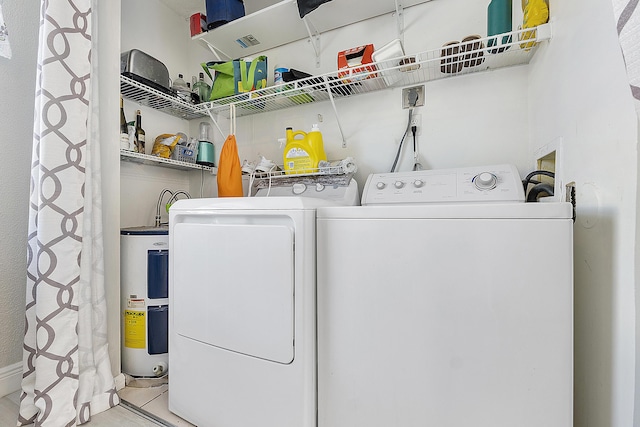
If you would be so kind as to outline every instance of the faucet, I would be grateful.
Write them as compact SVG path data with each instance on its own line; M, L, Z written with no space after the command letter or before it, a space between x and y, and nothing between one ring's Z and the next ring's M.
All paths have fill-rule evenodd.
M162 201L165 195L168 193L171 195L171 199L174 195L174 193L170 190L166 188L161 191L159 198L157 202L155 221L155 226L160 228L161 224L161 216L160 209Z
M170 194L169 200L167 202L165 206L170 207L173 203L177 201L179 195L184 195L188 199L192 198L188 192L181 190L174 192L166 188L161 191L157 204L156 209L155 224L156 228L161 226L161 209L162 201L164 197L167 193Z

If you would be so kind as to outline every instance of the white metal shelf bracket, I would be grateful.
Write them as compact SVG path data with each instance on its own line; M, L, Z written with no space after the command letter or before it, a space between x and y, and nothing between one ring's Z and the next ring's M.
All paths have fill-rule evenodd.
M223 139L225 139L227 136L222 131L219 125L213 115L210 109L205 110L216 127Z
M303 17L302 19L307 31L309 38L308 40L311 44L314 50L316 57L316 67L319 68L320 66L320 56L321 50L320 39L320 35L313 25L308 21L306 17Z
M344 133L337 110L332 92L330 87L328 78L325 75L323 78L325 85L335 116L342 139L342 149L347 147L346 139Z
M552 37L552 28L550 23L545 23L547 24L543 24L536 27L536 39L537 41L541 41L550 40Z
M403 6L397 2L399 1L395 0L395 11L397 30L398 34L398 38L401 42L402 46L404 46L404 19Z
M215 58L219 61L223 61L220 56L219 53L221 54L230 60L231 58L230 56L225 53L214 46L206 40L202 39L202 43L211 51Z

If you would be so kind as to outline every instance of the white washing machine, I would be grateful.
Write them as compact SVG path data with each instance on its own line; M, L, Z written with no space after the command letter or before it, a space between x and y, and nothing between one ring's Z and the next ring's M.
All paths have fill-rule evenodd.
M275 187L258 193L276 197L228 198L180 200L170 208L169 329L169 363L172 368L169 380L169 410L199 427L315 427L317 422L316 338L316 209L321 206L359 203L357 185L353 179L348 186L302 185Z
M520 177L513 166L492 167L371 175L363 191L362 208L320 208L318 214L318 427L413 427L436 426L459 427L572 427L573 400L573 280L572 209L569 203L525 203Z

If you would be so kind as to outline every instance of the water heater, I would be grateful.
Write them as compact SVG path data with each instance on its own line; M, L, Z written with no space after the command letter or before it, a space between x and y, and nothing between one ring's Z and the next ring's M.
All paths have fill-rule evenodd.
M121 300L122 372L137 377L159 377L165 375L168 370L168 242L168 229L164 228L135 227L121 229Z

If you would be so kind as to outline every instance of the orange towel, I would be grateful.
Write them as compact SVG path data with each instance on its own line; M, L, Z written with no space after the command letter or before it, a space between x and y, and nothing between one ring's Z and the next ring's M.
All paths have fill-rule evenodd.
M232 134L227 137L220 154L217 177L218 193L218 197L242 197L243 195L241 166L238 154L237 145L235 135Z

